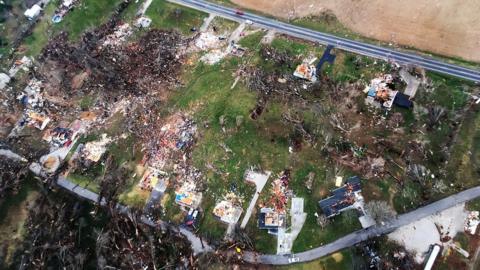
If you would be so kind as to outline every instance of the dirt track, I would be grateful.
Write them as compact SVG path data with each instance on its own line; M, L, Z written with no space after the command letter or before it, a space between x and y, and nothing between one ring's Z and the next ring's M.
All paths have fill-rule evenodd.
M462 58L466 60L480 62L480 4L479 0L426 0L422 1L414 0L305 0L231 0L236 4L284 18L293 17L301 17L318 14L326 10L331 10L345 26L365 36L380 40L415 47L421 50L433 52L439 54Z

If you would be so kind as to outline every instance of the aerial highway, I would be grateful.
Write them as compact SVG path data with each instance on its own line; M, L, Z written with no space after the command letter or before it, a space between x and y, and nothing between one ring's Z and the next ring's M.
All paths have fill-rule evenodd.
M167 0L171 2L209 13L212 13L222 17L241 22L248 20L260 27L274 30L280 33L326 45L332 45L340 49L351 52L387 61L392 61L404 65L412 65L421 67L428 70L480 83L480 71L448 63L409 52L403 52L395 49L383 47L363 42L348 39L317 31L297 26L277 20L250 13L244 12L238 15L235 9L202 0Z

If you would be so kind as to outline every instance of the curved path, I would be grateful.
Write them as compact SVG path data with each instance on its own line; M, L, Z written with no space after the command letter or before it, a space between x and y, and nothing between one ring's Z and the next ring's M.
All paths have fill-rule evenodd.
M480 81L480 71L448 63L408 52L404 52L367 43L340 37L293 25L273 19L250 13L246 13L240 16L235 14L235 9L212 3L201 0L167 0L167 1L186 6L195 9L221 16L235 21L244 22L248 20L261 27L299 38L316 42L327 45L332 45L344 50L388 61L393 61L402 64L410 64L422 67L429 70L461 78L479 83Z
M475 198L480 197L480 186L479 186L458 193L427 205L405 214L400 215L394 220L383 226L375 226L357 231L347 235L331 243L299 253L292 255L269 255L246 251L243 255L243 260L255 264L262 264L281 265L290 264L288 259L293 256L299 259L298 262L305 262L317 259L354 245L373 237L389 233L400 227L450 208L458 204L466 202ZM195 254L213 251L211 247L197 236L188 230L182 227L178 227L162 221L156 223L143 216L141 217L142 222L153 227L167 227L183 234L191 243ZM73 183L60 175L57 180L58 185L78 195L79 196L97 203L98 201L98 195ZM127 207L118 205L120 212L127 213ZM106 204L102 200L101 204Z
M450 208L458 204L480 197L480 186L478 186L461 192L419 208L413 211L400 215L394 220L383 226L376 226L360 230L345 236L331 243L300 253L294 254L294 257L298 258L300 262L304 262L309 261L331 254L340 250L354 245L373 237L389 233L400 227ZM244 260L253 263L278 265L289 264L288 260L292 256L270 255L263 255L252 252L244 252Z

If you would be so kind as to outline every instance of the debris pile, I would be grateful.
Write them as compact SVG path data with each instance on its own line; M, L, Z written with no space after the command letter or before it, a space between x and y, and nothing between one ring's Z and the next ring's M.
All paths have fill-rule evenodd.
M472 235L476 235L478 226L480 223L480 212L478 211L470 211L466 219L464 227L464 231Z
M273 61L276 65L280 66L281 65L285 65L290 68L291 68L290 62L291 63L296 59L292 59L285 51L278 50L271 46L262 46L260 50L260 53L263 59L267 61Z
M238 46L240 45L234 44L235 45L231 46L230 54L238 57L242 57L245 54L246 50L245 48Z
M192 145L197 128L196 124L190 119L188 119L186 115L180 114L175 114L169 118L159 131L155 131L156 135L152 136L146 145L149 165L153 167L161 169L164 168L168 161L172 159L174 155L185 151Z
M39 80L32 78L29 82L23 91L23 93L17 97L21 104L25 107L24 112L22 116L18 121L15 127L11 131L9 137L14 137L18 136L21 130L26 126L31 126L35 127L40 130L43 130L51 120L47 115L44 107L45 105L45 101L43 95L43 83Z
M274 211L281 214L286 214L288 199L292 196L292 191L288 189L290 178L290 171L286 170L279 174L277 178L272 183L271 191L271 195L265 204L265 207L271 208Z
M228 224L232 224L232 225L237 223L243 211L242 206L242 200L238 196L233 193L229 193L224 196L224 199L217 204L213 210L213 214L221 221Z
M125 23L118 25L114 31L114 32L106 36L101 46L101 48L113 47L117 47L123 44L126 40L133 32L129 24L128 23Z
M312 82L316 82L317 79L316 68L312 63L313 63L313 61L307 62L309 61L304 61L303 63L297 66L293 74L295 76L299 78L307 80Z
M24 56L20 59L15 61L11 68L9 69L8 74L11 78L15 77L16 74L21 70L27 72L28 72L33 63L31 58L27 57L28 56Z
M264 207L260 209L259 225L258 223L260 229L268 229L273 231L271 233L275 232L274 230L280 227L285 227L286 225L286 213L280 213L276 211L275 211L271 208Z
M292 75L266 72L262 69L256 67L252 67L245 72L245 75L247 79L247 85L249 89L258 92L261 96L261 98L265 99L270 96L273 95L283 98L301 97L304 92L309 89L309 86L300 80L295 80Z
M56 148L67 147L71 144L74 138L74 134L73 130L69 128L57 127L55 128L47 131L44 135L43 139L51 144L51 146Z
M378 107L382 107L390 109L394 103L395 105L407 108L411 108L413 105L412 101L410 101L410 97L400 92L395 90L394 77L390 74L385 74L376 78L372 79L370 84L363 90L367 94L366 103Z
M143 16L136 20L135 26L139 28L148 28L150 25L152 21L150 18Z
M150 167L145 171L145 172L140 181L138 185L141 189L146 190L152 191L154 189L153 188L157 187L159 182L162 182L162 185L160 185L161 189L157 191L164 192L165 192L166 188L168 185L168 175L166 172Z
M75 120L67 127L57 127L51 130L45 131L42 139L50 143L50 152L39 159L40 164L36 163L32 163L30 166L31 171L38 175L46 176L46 174L50 174L56 172L59 167L70 151L81 134L85 133L91 122L87 120Z
M73 9L75 4L76 4L77 0L63 0L62 4L60 6L55 12L55 13L52 17L52 22L54 23L58 23L62 21L64 16L72 9Z
M202 32L204 33L200 33L198 37L195 41L195 45L198 49L202 50L213 49L217 49L225 45L225 42L220 39L219 37L214 34L210 32Z
M196 192L196 183L192 181L184 181L182 185L175 191L175 202L181 206L183 206L189 208L197 208L200 204L202 198L202 194L198 192Z
M198 35L195 41L193 50L208 50L208 52L201 57L200 60L201 61L211 65L217 63L225 57L229 53L230 49L230 43L226 49L224 48L227 43L226 39L222 36L217 36L213 31L206 31L208 32L203 32Z
M151 30L141 37L139 41L131 44L123 44L126 38L131 31L130 26L122 24L117 27L112 23L108 23L93 32L86 33L80 45L76 46L69 43L66 34L62 34L53 39L43 51L42 59L44 63L57 63L65 72L61 79L62 85L70 85L73 77L86 71L90 74L80 90L97 90L115 98L120 95L130 93L137 96L143 93L153 93L177 81L176 76L180 69L180 55L176 54L181 45L181 37L178 33L170 31Z
M97 141L89 142L87 142L82 150L81 154L82 158L94 162L98 162L103 155L106 151L107 150L106 145L110 143L113 140L109 138L108 139L107 134L103 134L101 139Z

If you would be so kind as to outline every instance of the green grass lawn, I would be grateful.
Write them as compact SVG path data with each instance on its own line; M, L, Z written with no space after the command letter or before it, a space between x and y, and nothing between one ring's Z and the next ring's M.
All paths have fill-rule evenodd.
M32 175L25 178L17 194L10 194L1 201L0 208L0 242L3 246L2 258L6 265L10 264L14 254L14 252L21 243L24 236L24 225L28 217L28 205L33 203L38 194L39 188L35 180Z
M269 98L262 115L256 120L250 119L250 113L257 103L258 94L248 89L242 80L231 90L235 78L233 74L241 66L247 64L260 66L269 72L291 73L296 64L313 52L317 57L321 57L324 47L280 37L273 40L271 47L295 58L291 64L278 67L260 57L260 41L265 32L258 32L242 39L239 44L250 49L243 58L227 57L218 64L210 66L199 62L192 55L195 65L185 66L182 76L184 86L177 88L165 105L165 114L180 111L191 113L199 128L192 154L192 164L204 173L206 185L201 206L204 211L199 232L209 240L222 240L226 227L211 214L214 206L228 192L233 192L244 199L243 208L246 209L254 192L254 187L244 182L243 175L248 168L256 165L273 172L260 197L260 201L267 199L271 181L284 169L290 169L292 173L289 185L295 196L304 198L307 217L304 227L293 245L293 252L300 252L335 240L342 236L360 228L358 220L350 213L344 213L332 219L332 223L322 231L317 224L314 214L319 211L318 201L326 197L333 184L335 163L315 145L304 144L299 152L289 154L289 140L297 135L294 127L284 121L282 115L290 111L304 116L305 126L312 130L329 129L330 125L326 120L329 114L335 111L335 104L326 104L328 91L311 94L311 98L322 107L322 115L313 112L312 104ZM478 162L480 155L479 114L473 110L462 124L459 142L452 155L452 179L464 181L470 185L478 178ZM390 70L386 63L336 50L337 57L334 65L326 64L320 73L342 86L362 79L366 83L378 73ZM141 208L150 194L140 191L136 185L141 174L137 174L137 166L142 157L140 148L133 135L109 145L108 153L113 155L117 166L125 166L131 174L124 189L119 198L122 203ZM366 198L383 199L389 201L400 213L417 207L422 188L411 180L400 188L392 177L387 178L364 181ZM165 2L161 0L155 0L145 14L153 19L153 28L175 29L188 36L192 27L199 28L207 14ZM65 29L70 32L72 40L78 38L82 32L106 21L109 13L115 8L119 1L108 0L96 2L91 0L85 0L80 7L68 14L64 21L53 29ZM463 90L463 82L429 73L433 79L437 90L433 93L419 93L415 102L422 105L433 103L445 107L452 112L458 112L466 103L467 97ZM258 229L255 215L252 215L247 227L247 232L259 252L274 253L276 248L276 238ZM291 269L344 269L351 266L350 250L336 255ZM97 193L99 188L95 180L103 171L102 165L92 166L93 173L82 175L73 172L68 179ZM174 190L169 189L164 199L165 219L177 223L181 223L184 214L174 202ZM449 136L449 127L446 123L440 131L426 135L434 153L441 151L445 138ZM124 129L124 119L120 114L114 116L95 136L105 132L112 136L119 136ZM404 126L421 125L425 119L418 119L411 111L393 110L400 113L406 118ZM38 53L48 40L33 36L29 47L32 54ZM237 24L217 17L214 22L222 29L232 30ZM141 2L132 4L124 13L125 20L131 20ZM87 96L78 102L83 109L91 108L95 98ZM309 191L305 186L305 180L310 171L315 173L313 188ZM353 174L346 169L345 178ZM224 126L220 126L220 118L224 119ZM407 131L405 137L414 136ZM337 131L335 139L340 137ZM47 23L44 30L50 27Z
M354 269L355 266L352 257L352 251L349 249L347 249L319 259L310 262L304 263L300 263L287 266L282 266L274 267L274 269L283 270L339 270Z
M110 17L121 0L104 0L100 1L94 0L88 0L82 1L71 11L64 17L63 21L57 24L53 24L51 19L56 9L59 5L60 1L56 0L50 2L44 10L44 14L33 30L32 34L24 40L24 46L26 49L26 54L32 56L38 55L48 42L49 40L62 31L65 31L69 33L69 38L74 41L78 39L85 31L90 30L106 22Z
M92 29L108 21L116 7L123 1L121 0L104 0L100 1L96 0L86 0L79 2L79 5L65 16L63 21L55 25L54 28L57 32L61 30L68 32L70 40L77 40L84 32Z
M38 22L35 26L33 30L31 35L25 38L24 42L24 46L26 50L25 54L31 56L35 56L39 55L43 48L48 43L49 39L53 37L53 34L51 29L52 25L51 19L58 5L59 1L52 1L44 8L44 15L40 18Z
M87 189L93 192L98 193L99 193L100 190L99 185L95 180L90 177L86 176L82 174L72 173L70 173L67 177L70 181L74 183L79 185L79 186Z
M152 27L164 29L175 29L184 34L187 35L192 32L190 30L194 27L198 29L202 24L204 18L209 16L207 14L196 10L183 7L175 4L169 3L164 0L157 0L152 2L152 3L146 12L146 16L150 17L152 20Z
M256 33L241 40L241 45L253 49L253 55L249 55L240 60L236 58L227 58L216 65L210 66L200 63L183 77L187 84L170 101L175 110L194 111L194 117L198 123L208 123L208 127L202 124L199 133L199 137L192 154L194 165L206 173L207 187L202 204L205 214L199 231L217 241L223 237L226 226L217 221L211 213L214 206L226 192L233 191L245 199L244 208L245 210L253 193L253 186L243 183L243 175L246 169L253 165L258 165L273 172L270 182L284 169L292 169L291 188L296 196L305 197L305 211L308 215L305 226L294 245L294 252L302 251L323 243L327 243L360 227L359 222L343 216L336 217L331 225L323 231L319 230L314 213L318 211L317 203L333 185L333 178L329 169L331 165L317 149L307 146L299 153L288 154L288 140L295 132L292 126L282 122L282 114L292 109L290 106L274 99L268 102L262 116L255 120L250 119L249 115L257 101L257 94L249 90L240 82L234 89L229 89L234 80L232 74L240 63L249 60L264 66L263 59L258 57L258 43L264 33ZM274 237L258 229L255 214L250 219L247 230L258 251L269 253L275 252ZM274 40L271 46L292 55L305 55L312 49L311 45L299 44L283 38ZM305 178L309 172L316 172L314 191L308 191L304 185ZM318 120L309 111L309 107L298 109L308 117L311 125L315 125ZM266 199L270 186L268 182L259 200ZM220 116L225 119L225 133L219 123ZM231 149L232 153L226 153L222 144ZM208 169L207 164L214 165L215 171ZM237 127L237 118L243 119Z
M327 12L320 14L292 20L277 18L274 19L280 20L299 26L314 30L331 34L337 36L386 47L390 47L388 42L376 40L362 35L355 32L343 25L336 17L333 13ZM408 52L419 54L442 61L471 68L478 69L479 64L456 57L445 56L429 52L424 51L404 45L400 46L396 46L395 49ZM239 7L229 0L210 0L208 1L230 7ZM273 16L259 11L242 8L241 9L247 12L257 14L269 18L273 18Z

